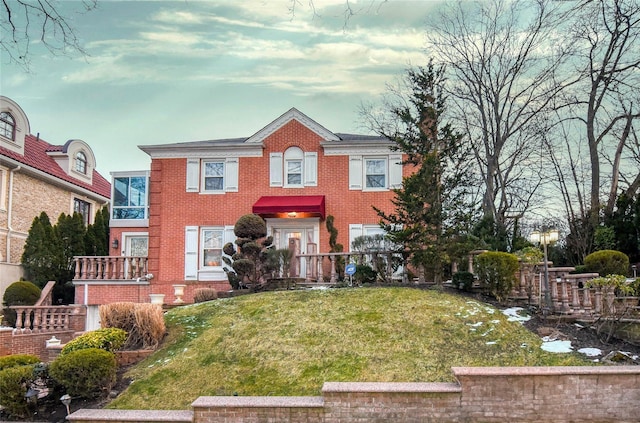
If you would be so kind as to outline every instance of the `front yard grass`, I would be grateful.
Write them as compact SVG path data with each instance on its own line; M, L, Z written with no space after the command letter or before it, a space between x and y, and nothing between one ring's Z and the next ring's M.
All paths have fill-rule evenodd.
M166 314L169 336L161 349L129 371L128 376L134 380L127 390L109 404L109 408L128 409L188 409L196 397L215 395L258 395L281 396L319 395L324 381L455 382L450 368L454 366L533 366L594 365L579 354L555 354L540 350L541 339L516 322L511 322L498 310L487 304L437 291L400 288L360 288L273 292L218 300L174 309Z

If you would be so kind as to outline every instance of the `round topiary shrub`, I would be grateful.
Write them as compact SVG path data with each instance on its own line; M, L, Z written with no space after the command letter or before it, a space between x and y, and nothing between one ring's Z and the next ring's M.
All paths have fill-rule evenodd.
M25 418L30 414L29 405L25 399L28 387L34 379L34 365L24 365L7 368L0 370L0 404L7 413L14 417Z
M20 366L30 365L39 363L40 361L39 357L34 355L28 354L14 354L11 355L0 357L0 371L8 368Z
M266 236L267 232L266 222L259 216L255 214L248 214L240 217L236 223L235 222L234 231L235 235L239 238L246 238L255 240Z
M28 281L17 281L8 286L3 297L3 303L6 307L4 311L4 317L10 327L14 327L16 322L16 312L8 307L10 306L29 305L34 305L40 297L41 293L41 289L36 285Z
M627 275L629 268L629 259L627 255L619 251L613 250L600 250L586 256L584 260L584 264L587 271L597 273L602 277L613 274L622 275Z
M97 348L90 348L73 351L60 356L49 365L49 375L58 383L66 389L66 393L73 397L86 398L95 398L108 393L116 381L117 361L114 353Z
M127 338L127 333L125 330L118 328L102 328L84 334L65 344L61 351L61 355L64 355L74 351L93 348L101 349L110 352L114 352L122 348Z

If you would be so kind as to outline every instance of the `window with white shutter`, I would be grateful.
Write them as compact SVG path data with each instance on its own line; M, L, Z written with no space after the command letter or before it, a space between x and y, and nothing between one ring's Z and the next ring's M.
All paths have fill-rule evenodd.
M186 182L186 192L199 192L200 168L200 159L187 159Z
M185 226L185 254L184 277L185 280L198 280L198 226Z
M283 153L270 153L270 187L283 187Z

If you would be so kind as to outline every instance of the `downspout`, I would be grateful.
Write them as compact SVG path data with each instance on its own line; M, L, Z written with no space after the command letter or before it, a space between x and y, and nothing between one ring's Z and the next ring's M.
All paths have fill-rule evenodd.
M5 258L6 263L11 264L11 258L10 254L11 250L11 236L14 231L12 227L12 211L13 193L13 189L14 173L19 172L22 166L18 166L11 170L9 174L8 201L7 224L7 230L8 228L6 243L6 253Z

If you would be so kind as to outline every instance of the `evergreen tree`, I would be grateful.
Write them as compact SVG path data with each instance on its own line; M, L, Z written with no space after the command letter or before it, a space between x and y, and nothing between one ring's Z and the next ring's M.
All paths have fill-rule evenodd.
M63 213L59 217L54 229L58 246L57 250L55 266L53 272L55 275L56 285L54 289L54 298L57 302L66 304L73 302L74 296L74 288L70 283L74 276L74 256L81 256L86 255L85 245L86 229L83 218L80 214L67 215Z
M55 238L54 231L49 218L44 211L39 216L35 217L30 228L21 259L21 263L27 275L28 279L42 289L48 281L56 278L52 273L52 269L55 265L57 244Z
M85 240L86 254L88 255L101 256L109 256L109 208L105 205L95 213L94 223L89 225L87 228Z
M388 213L374 207L390 235L391 240L411 251L411 262L415 265L430 270L436 283L441 283L448 250L468 224L471 207L468 203L466 187L470 186L464 163L467 156L462 150L461 135L454 130L450 124L444 124L445 99L442 89L444 82L444 68L435 66L432 60L427 67L408 70L406 80L410 93L407 98L390 107L390 118L393 122L391 126L387 124L378 127L378 133L394 141L396 145L393 149L407 155L401 165L411 167L411 175L404 178L402 188L394 190L396 197L392 200L396 212ZM394 128L390 132L385 128Z

